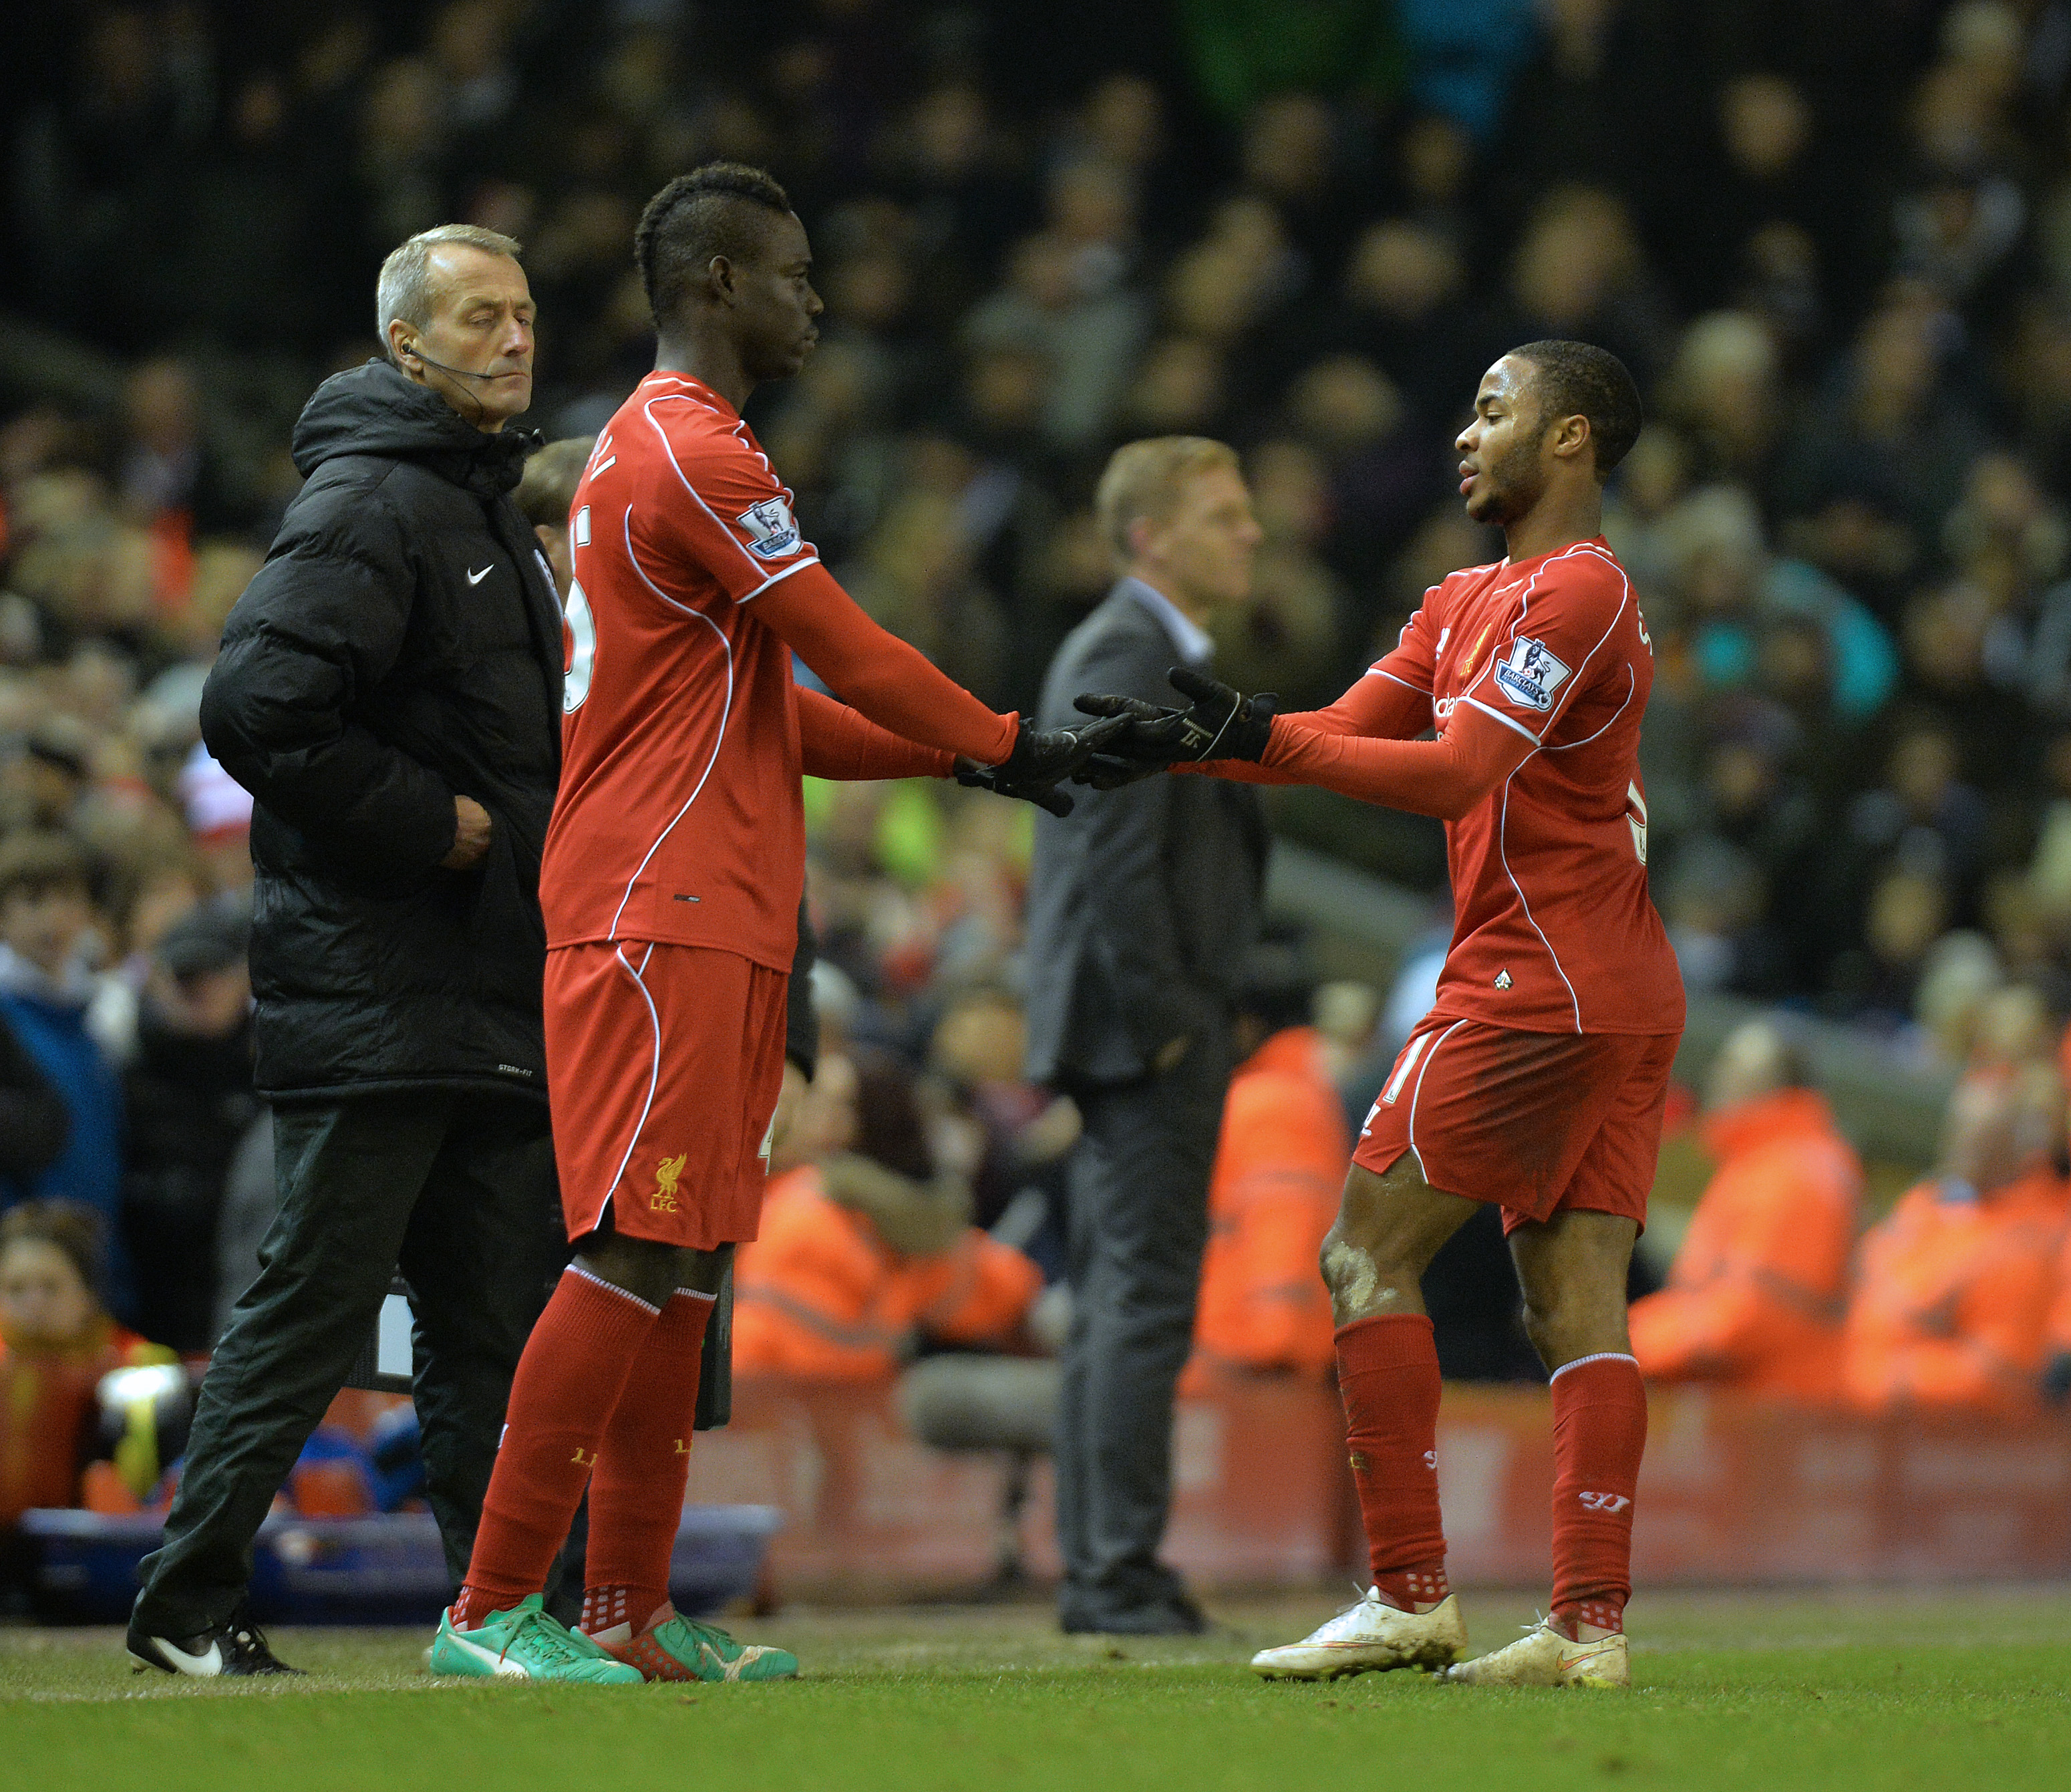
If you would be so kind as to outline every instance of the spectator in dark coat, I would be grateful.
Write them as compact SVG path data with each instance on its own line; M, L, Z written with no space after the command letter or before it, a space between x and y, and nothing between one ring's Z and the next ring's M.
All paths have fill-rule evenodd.
M106 1240L105 1284L110 1309L125 1323L135 1318L131 1261L119 1228L122 1109L120 1077L92 1023L100 985L80 955L92 921L86 859L77 847L64 834L31 833L18 835L0 848L0 1015L59 1097L67 1118L60 1148L35 1175L16 1183L12 1195L77 1201L98 1215Z
M15 1191L33 1183L63 1150L69 1129L69 1117L63 1099L0 1011L0 1208L11 1204Z
M146 1336L186 1354L207 1351L215 1342L218 1230L231 1162L260 1110L252 1086L248 910L236 899L217 898L174 925L155 951L140 1012L136 1058L124 1076L128 1124L124 1169L123 1220L136 1261L139 1329Z

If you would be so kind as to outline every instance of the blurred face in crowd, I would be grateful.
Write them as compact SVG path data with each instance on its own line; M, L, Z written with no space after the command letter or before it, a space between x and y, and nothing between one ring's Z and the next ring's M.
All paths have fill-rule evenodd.
M1254 561L1264 534L1253 511L1250 494L1240 474L1228 467L1212 467L1187 478L1167 517L1140 517L1129 527L1133 551L1131 570L1197 620L1244 602L1251 594Z
M44 1238L15 1239L0 1255L0 1321L11 1338L29 1344L64 1345L84 1336L97 1314L97 1302L65 1252Z
M810 281L812 258L805 228L794 213L778 217L765 213L766 223L753 236L754 247L738 259L721 264L728 269L724 291L730 300L734 333L740 345L744 369L757 383L789 378L799 373L818 338L815 321L825 307Z
M950 1009L937 1028L933 1043L936 1060L945 1069L966 1084L1010 1083L1020 1080L1026 1050L1026 1025L1019 1005L1002 996L983 994L962 1001Z
M421 329L398 318L389 324L392 349L406 375L438 392L461 415L486 433L494 433L531 406L533 376L535 308L525 274L515 260L465 244L445 243L434 245L429 256L434 296L429 322ZM457 378L430 363L481 377Z
M1784 1084L1784 1052L1782 1040L1772 1023L1757 1019L1745 1023L1729 1035L1708 1073L1704 1094L1705 1109L1714 1113L1773 1093Z
M56 976L63 971L92 917L86 891L76 886L57 884L42 888L18 888L0 900L0 938L15 953L47 975Z
M2063 1134L2063 1086L2053 1066L2034 1063L2012 1070L1991 1069L1967 1075L1953 1092L1946 1119L1941 1169L1986 1195L2012 1183L2045 1163Z
M248 965L240 962L219 968L177 975L160 963L152 966L148 991L153 1007L161 1022L174 1033L193 1038L226 1039L238 1031L251 1006L251 984Z
M1469 517L1477 523L1503 528L1528 513L1540 499L1557 465L1556 446L1564 440L1561 426L1580 420L1547 418L1534 388L1536 371L1530 363L1507 355L1495 363L1484 375L1477 394L1474 418L1455 441L1462 457L1460 490Z

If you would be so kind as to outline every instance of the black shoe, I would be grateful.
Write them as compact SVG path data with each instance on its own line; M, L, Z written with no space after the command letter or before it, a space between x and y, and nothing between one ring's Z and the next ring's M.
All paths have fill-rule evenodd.
M1060 1628L1066 1634L1105 1634L1138 1636L1198 1635L1208 1630L1208 1621L1198 1606L1185 1594L1179 1593L1165 1599L1123 1609L1097 1611L1068 1607L1060 1613Z
M239 1614L219 1626L183 1638L169 1638L147 1634L132 1621L126 1636L126 1650L137 1671L153 1667L168 1673L197 1677L237 1677L305 1673L283 1663L273 1654L260 1629Z

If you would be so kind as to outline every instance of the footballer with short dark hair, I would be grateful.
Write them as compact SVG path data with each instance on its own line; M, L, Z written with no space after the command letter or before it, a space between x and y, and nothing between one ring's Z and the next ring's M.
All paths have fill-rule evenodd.
M1312 1679L1419 1665L1480 1685L1626 1685L1631 1523L1647 1422L1644 1392L1626 1330L1626 1269L1654 1176L1670 1069L1683 1025L1684 995L1675 958L1647 888L1647 810L1637 748L1653 671L1651 644L1627 577L1600 533L1604 481L1639 433L1639 395L1619 360L1593 344L1550 340L1515 348L1487 371L1458 447L1466 514L1506 533L1505 558L1455 572L1429 591L1394 648L1331 708L1292 716L1183 670L1172 681L1195 701L1185 711L1093 695L1081 708L1133 720L1091 781L1119 780L1156 765L1258 781L1306 783L1446 821L1457 922L1434 1003L1404 1046L1364 1126L1321 1265L1333 1302L1340 1390L1372 1573L1367 1595L1301 1642L1259 1652L1251 1666L1264 1677ZM1550 1374L1554 1417L1553 1585L1549 1618L1510 1647L1454 1666L1466 1629L1447 1581L1435 1456L1441 1375L1420 1281L1439 1249L1483 1203L1499 1206L1524 1294L1526 1328Z

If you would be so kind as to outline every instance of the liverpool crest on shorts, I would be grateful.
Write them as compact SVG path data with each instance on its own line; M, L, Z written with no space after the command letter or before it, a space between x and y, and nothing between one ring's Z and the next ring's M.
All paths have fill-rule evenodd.
M1544 712L1551 708L1557 687L1570 675L1570 668L1548 651L1541 640L1519 637L1495 667L1495 681L1507 697L1516 704Z

